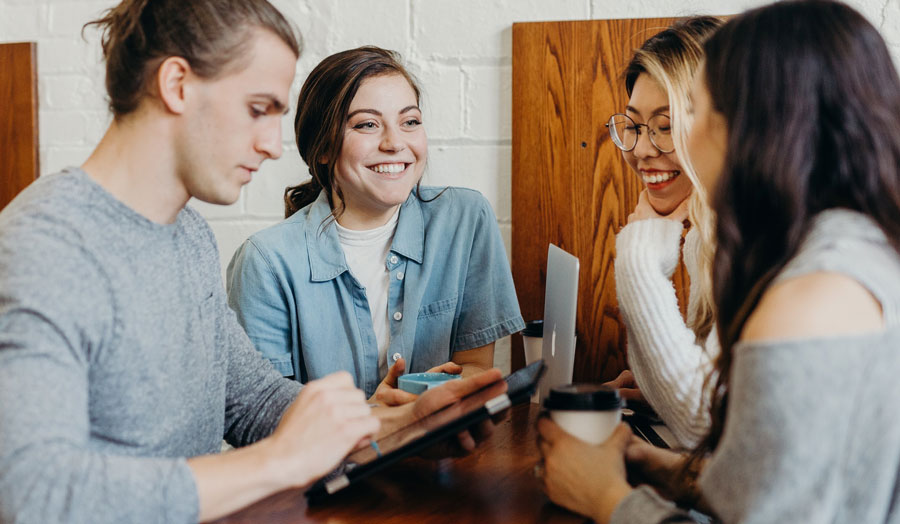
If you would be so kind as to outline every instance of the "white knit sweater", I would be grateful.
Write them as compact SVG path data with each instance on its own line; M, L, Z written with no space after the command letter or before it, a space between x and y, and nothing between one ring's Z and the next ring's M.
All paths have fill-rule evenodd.
M659 218L636 221L623 228L616 238L615 270L618 304L628 332L628 362L644 397L664 421L683 448L693 448L707 432L709 425L709 394L704 392L704 381L720 351L715 326L704 342L700 342L682 318L671 278L678 263L683 224L673 220ZM691 281L688 308L689 322L696 313L700 282L698 265L699 237L695 229L685 236L684 261Z

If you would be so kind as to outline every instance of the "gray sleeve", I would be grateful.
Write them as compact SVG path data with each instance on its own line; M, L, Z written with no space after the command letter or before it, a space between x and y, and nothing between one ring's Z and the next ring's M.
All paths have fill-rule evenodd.
M221 342L228 350L228 359L226 392L225 437L229 444L237 447L250 444L270 435L278 424L284 412L298 394L302 386L299 382L284 377L263 354L256 350L248 336L238 321L235 312L228 306L223 290L217 290L221 313L220 318L221 326L219 330Z
M610 524L649 523L694 523L695 521L685 512L676 507L674 503L662 498L651 488L647 486L642 486L636 489L618 504L611 517Z
M838 504L835 489L840 482L842 465L838 451L845 446L852 432L861 431L850 423L851 418L860 408L854 395L841 392L857 390L864 381L860 360L865 352L854 345L850 337L832 339L802 340L737 345L735 350L727 418L721 442L700 477L700 485L705 497L722 521L754 523L783 522L823 522L842 521L832 514Z
M112 298L107 284L90 255L69 240L37 233L32 227L27 235L7 231L0 235L0 522L195 522L198 515L197 492L191 472L183 458L143 458L105 454L92 448L90 441L89 390L91 360L114 339Z

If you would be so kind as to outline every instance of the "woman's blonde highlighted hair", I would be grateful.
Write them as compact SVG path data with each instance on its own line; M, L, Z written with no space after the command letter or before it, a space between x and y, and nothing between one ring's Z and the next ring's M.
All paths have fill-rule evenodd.
M626 89L629 96L639 75L646 74L667 92L674 144L682 170L694 184L689 203L689 215L692 226L697 229L700 239L698 252L689 254L697 257L699 269L699 282L691 286L700 293L692 302L687 323L701 342L707 338L715 321L712 284L712 266L715 248L715 217L710 205L709 198L699 181L686 151L686 138L692 124L689 95L694 77L703 60L703 44L724 22L718 18L707 16L684 18L647 40L634 54L624 73Z

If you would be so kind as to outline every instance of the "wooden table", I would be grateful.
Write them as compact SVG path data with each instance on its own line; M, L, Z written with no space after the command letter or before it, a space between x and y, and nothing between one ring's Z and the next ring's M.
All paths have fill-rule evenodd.
M586 520L551 503L543 493L539 482L533 475L533 467L538 459L535 422L539 409L537 404L515 406L506 420L498 424L493 435L468 457L435 461L416 458L407 459L353 487L348 488L325 501L309 507L301 490L292 490L279 493L218 522L223 523L309 523L350 524L371 522L386 523L438 523L451 522L455 524L526 523L582 523Z

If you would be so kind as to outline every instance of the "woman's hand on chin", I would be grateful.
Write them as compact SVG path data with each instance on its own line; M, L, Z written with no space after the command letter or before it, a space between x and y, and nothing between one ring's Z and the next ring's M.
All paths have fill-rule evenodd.
M636 221L654 218L663 218L673 220L679 222L684 222L688 217L688 208L690 197L686 198L670 213L666 215L659 214L652 206L649 201L648 192L645 188L640 194L638 203L633 212L627 217L627 223L630 224Z

